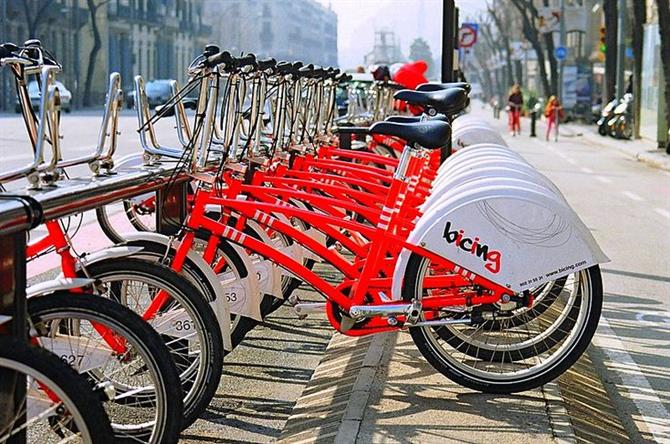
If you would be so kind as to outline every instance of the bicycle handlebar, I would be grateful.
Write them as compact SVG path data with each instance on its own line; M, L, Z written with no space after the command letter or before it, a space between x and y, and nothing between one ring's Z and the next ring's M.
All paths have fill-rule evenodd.
M223 64L229 66L234 64L234 59L228 51L222 51L206 57L204 62L204 66L212 68L218 65Z
M257 62L257 66L260 71L264 71L270 69L272 69L276 67L277 63L276 59L272 58L267 58L269 59L259 60Z

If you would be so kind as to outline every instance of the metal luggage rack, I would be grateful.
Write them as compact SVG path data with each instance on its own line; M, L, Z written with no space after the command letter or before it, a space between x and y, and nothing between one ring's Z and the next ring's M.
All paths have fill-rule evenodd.
M11 319L10 333L21 340L26 340L26 256L27 232L46 221L70 216L128 198L152 192L157 192L157 230L165 234L173 234L185 217L188 176L174 161L160 162L160 155L154 155L151 162L114 168L113 155L116 151L119 108L122 100L119 74L111 74L99 137L90 154L72 159L63 159L60 145L59 124L59 94L54 85L54 75L60 67L50 66L34 70L30 73L40 76L43 90L39 118L26 119L29 138L33 149L33 159L27 166L9 171L0 171L0 184L22 178L28 179L28 188L10 192L0 191L0 319ZM65 178L64 168L87 164L93 174L87 177ZM24 109L31 108L29 98L18 95ZM173 160L181 150L174 149L170 151ZM13 59L4 58L3 62L12 63ZM23 63L19 58L15 63Z

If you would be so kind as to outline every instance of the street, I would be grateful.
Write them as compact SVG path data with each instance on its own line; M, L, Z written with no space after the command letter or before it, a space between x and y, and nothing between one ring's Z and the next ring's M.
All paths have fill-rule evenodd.
M602 267L605 294L603 314L592 352L594 363L631 438L636 441L643 439L670 440L670 324L670 173L649 167L619 152L590 144L581 137L560 137L557 143L527 137L527 119L522 136L514 138L506 137L509 144L556 184L592 232L604 251L612 261ZM501 133L506 134L503 118L497 123ZM543 125L538 133L544 134Z
M387 337L383 343L365 342L361 357L348 359L361 365L350 367L353 376L340 379L320 369L334 361L327 347L332 331L321 316L300 320L286 307L254 332L228 358L218 395L206 416L183 433L184 442L292 442L321 440L327 442L346 437L362 442L444 442L448 438L454 441L483 442L549 442L565 438L568 442L589 441L670 442L670 190L670 172L651 167L609 146L607 137L595 144L590 137L576 135L594 130L586 126L567 125L557 142L528 137L528 119L522 119L522 135L510 138L504 117L494 121L489 110L476 105L471 112L496 126L511 147L555 183L592 232L611 262L602 266L605 294L602 320L587 357L551 387L509 397L477 394L459 387L433 372L404 333ZM77 112L64 116L63 154L67 158L94 148L100 118L97 112ZM23 165L30 157L20 117L4 114L0 116L0 152L3 170ZM117 158L140 151L132 112L123 111ZM74 240L80 251L91 251L106 245L92 215L85 215L83 226ZM40 265L30 264L34 280L56 265L44 257ZM171 118L161 123L166 145L175 142ZM373 375L363 390L346 389L362 379L368 369ZM374 363L361 364L375 347L383 351ZM316 398L326 407L314 407L314 387L327 387ZM357 416L347 416L356 402L364 403ZM565 431L556 418L568 418ZM345 359L341 348L337 349L337 359ZM544 123L539 123L538 134L544 135ZM87 174L81 166L73 174ZM306 298L317 297L305 289ZM363 401L353 396L364 392Z

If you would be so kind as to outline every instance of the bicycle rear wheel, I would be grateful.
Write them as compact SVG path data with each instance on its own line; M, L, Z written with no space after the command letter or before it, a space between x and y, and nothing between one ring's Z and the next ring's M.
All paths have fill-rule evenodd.
M17 383L21 384L16 391L12 390L14 411L10 414L6 411L0 412L0 443L8 442L14 438L25 438L25 442L38 442L47 444L60 443L113 444L115 440L108 418L100 402L101 395L93 391L91 385L64 362L56 356L43 349L29 345L11 338L0 338L0 387L14 389Z

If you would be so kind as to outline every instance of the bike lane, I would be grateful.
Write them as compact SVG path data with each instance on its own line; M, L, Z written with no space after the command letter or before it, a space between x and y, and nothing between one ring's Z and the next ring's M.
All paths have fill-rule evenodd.
M605 295L602 320L590 351L594 366L632 441L651 440L658 442L670 442L670 309L670 210L670 173L650 167L614 147L624 142L603 138L595 143L592 138L579 135L594 130L588 126L564 125L558 142L547 142L543 138L505 137L511 148L518 152L555 183L590 229L612 262L602 266ZM474 110L502 130L503 124L490 118L489 111ZM539 124L538 134L543 134L543 124ZM633 144L645 145L641 142L627 142Z

